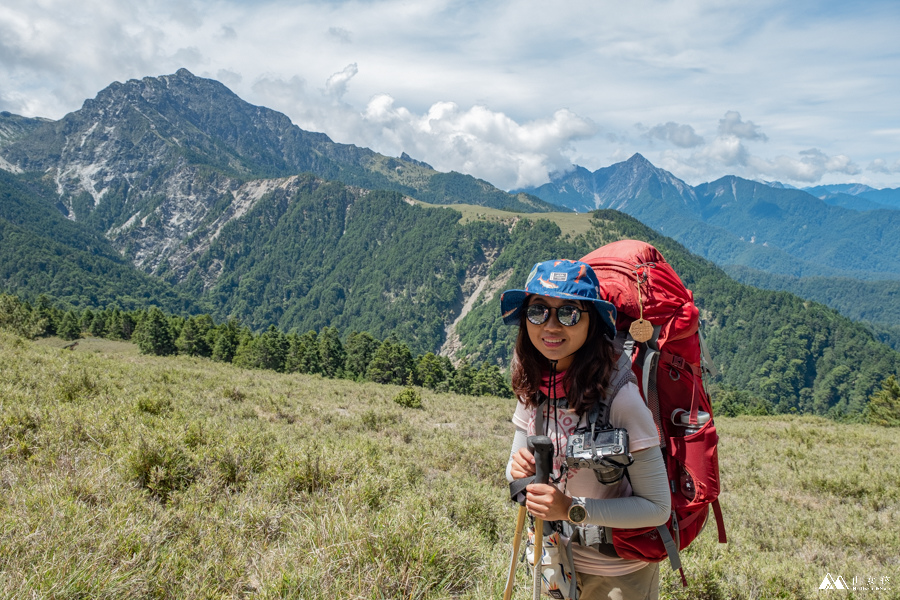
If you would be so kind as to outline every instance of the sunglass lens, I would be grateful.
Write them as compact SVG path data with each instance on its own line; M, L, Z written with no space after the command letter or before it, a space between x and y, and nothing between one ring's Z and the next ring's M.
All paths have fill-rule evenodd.
M566 326L572 326L579 323L581 311L575 306L566 305L557 309L557 318L559 319L560 323Z
M526 317L528 321L535 325L540 325L546 322L549 317L549 308L540 304L532 304L527 307L526 312Z

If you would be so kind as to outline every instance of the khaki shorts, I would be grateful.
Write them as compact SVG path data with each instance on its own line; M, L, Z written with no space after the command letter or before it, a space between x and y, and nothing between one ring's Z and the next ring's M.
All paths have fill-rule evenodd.
M630 574L619 576L604 576L585 574L576 571L576 577L579 593L579 600L658 600L659 592L659 563L650 563L645 567Z

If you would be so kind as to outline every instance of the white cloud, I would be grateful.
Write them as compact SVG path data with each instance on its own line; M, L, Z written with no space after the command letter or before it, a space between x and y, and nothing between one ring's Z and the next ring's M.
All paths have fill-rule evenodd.
M338 99L342 98L346 92L348 83L358 72L357 64L354 63L347 66L341 71L333 74L326 82L325 88L328 95Z
M900 158L891 164L883 159L879 158L874 160L868 165L867 170L878 173L889 174L893 174L900 173Z
M814 148L800 152L800 158L793 158L785 156L779 156L771 160L751 156L748 160L748 164L755 177L766 177L797 182L814 183L819 181L827 174L857 175L861 172L858 166L846 156L842 155L830 156L818 149Z
M752 121L743 121L738 111L728 111L719 122L718 135L709 143L687 155L671 149L660 156L661 166L690 181L710 180L727 173L753 179L772 179L801 183L816 183L827 175L858 175L862 171L850 158L843 154L829 155L817 148L800 151L797 156L779 155L774 158L766 158L753 153L744 145L744 140L764 140L768 139Z
M238 36L236 31L233 26L227 25L222 25L220 35L223 40L232 41L236 40Z
M483 106L473 106L465 111L450 101L435 103L424 114L417 114L407 108L395 105L395 100L387 95L378 95L369 102L362 116L362 124L373 138L373 146L394 155L404 151L429 163L439 170L456 170L485 179L504 189L537 185L547 181L549 173L570 167L570 161L564 154L573 141L594 135L598 129L592 122L564 109L556 111L551 117L520 124L506 115Z
M649 129L646 134L649 138L653 138L669 142L678 147L683 148L692 148L703 144L704 140L701 136L697 135L693 127L689 125L675 123L670 121L664 124L659 124Z
M751 121L742 121L740 113L736 111L728 111L720 121L718 131L720 136L733 136L740 139L767 141L767 136L761 132L760 128Z
M398 156L404 152L443 171L455 170L484 179L501 188L509 189L546 183L550 172L571 168L571 160L567 155L575 141L592 137L599 128L589 120L565 109L556 110L550 117L520 123L503 113L478 104L465 110L451 101L436 102L421 113L401 105L390 94L378 94L372 97L361 111L341 100L351 79L362 75L356 65L349 66L328 78L324 90L314 90L300 77L285 80L269 77L258 80L252 87L256 95L265 98L264 104L286 112L301 128L327 132L335 141L366 146L384 154ZM323 103L323 96L332 100Z

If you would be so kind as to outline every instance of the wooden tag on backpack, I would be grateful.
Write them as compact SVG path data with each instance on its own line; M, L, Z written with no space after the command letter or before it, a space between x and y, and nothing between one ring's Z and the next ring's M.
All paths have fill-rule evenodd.
M651 339L653 335L653 325L648 321L641 318L637 320L633 321L629 328L629 332L631 336L636 342L641 343L645 342Z

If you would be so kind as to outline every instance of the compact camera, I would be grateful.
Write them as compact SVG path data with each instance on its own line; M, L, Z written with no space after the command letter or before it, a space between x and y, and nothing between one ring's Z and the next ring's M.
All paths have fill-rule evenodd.
M570 468L591 468L596 471L600 468L612 468L619 469L630 465L632 461L628 452L629 444L627 430L622 428L608 428L596 432L591 440L591 430L577 431L569 436L566 451L566 465Z

